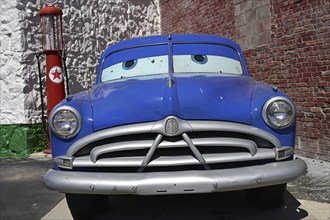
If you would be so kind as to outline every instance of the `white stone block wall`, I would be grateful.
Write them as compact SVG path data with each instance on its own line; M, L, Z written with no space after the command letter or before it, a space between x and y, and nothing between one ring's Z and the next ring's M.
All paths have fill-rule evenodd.
M24 78L22 75L24 66L21 64L24 47L22 40L22 29L20 26L19 12L21 11L17 7L17 1L1 1L0 10L1 21L0 32L1 47L0 52L0 123L21 123L25 122L24 109L24 101L25 97L23 91L25 85Z
M65 47L67 51L67 65L71 94L90 88L94 83L99 58L103 50L109 45L124 39L159 34L160 32L159 0L62 0L57 4L63 11L63 27L65 35ZM43 4L40 0L29 1L25 0L1 0L0 13L0 42L1 46L0 55L0 124L27 124L41 122L41 101L39 91L37 65L34 53L41 49L40 36L40 20L38 13ZM42 59L43 83L45 85L44 73L45 69L44 59Z

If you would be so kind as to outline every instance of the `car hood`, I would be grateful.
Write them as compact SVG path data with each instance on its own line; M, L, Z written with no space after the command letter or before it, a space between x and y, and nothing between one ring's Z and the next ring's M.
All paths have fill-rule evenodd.
M255 82L249 77L241 76L182 75L173 77L173 87L169 89L167 76L150 79L131 79L121 80L114 82L98 84L90 91L90 96L93 110L95 131L115 126L136 123L155 121L160 120L170 115L174 115L180 118L188 120L215 120L230 121L248 124L251 124L250 101Z

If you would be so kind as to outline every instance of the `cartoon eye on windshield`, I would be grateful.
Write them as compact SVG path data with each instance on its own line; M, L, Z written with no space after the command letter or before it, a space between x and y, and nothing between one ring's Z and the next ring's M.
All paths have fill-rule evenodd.
M206 55L197 54L195 55L191 55L191 59L196 63L201 64L205 64L208 60Z
M136 58L135 60L129 60L122 63L122 68L125 70L129 70L135 67L137 63L137 62Z

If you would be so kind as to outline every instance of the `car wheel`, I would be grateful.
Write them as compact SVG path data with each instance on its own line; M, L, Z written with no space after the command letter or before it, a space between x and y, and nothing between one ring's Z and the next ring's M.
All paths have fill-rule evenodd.
M246 191L248 200L259 207L259 208L266 209L272 209L279 208L283 206L285 200L286 184L282 184L278 185L270 186L260 188L250 189Z
M76 220L93 219L93 215L94 216L103 212L108 209L109 201L109 200L108 196L104 195L96 195L74 194L68 194L67 192L66 197L67 203L70 210L73 218Z

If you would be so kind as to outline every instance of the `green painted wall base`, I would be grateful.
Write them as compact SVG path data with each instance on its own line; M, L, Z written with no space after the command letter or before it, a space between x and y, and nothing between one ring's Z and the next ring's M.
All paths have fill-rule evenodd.
M41 152L47 148L47 140L46 135L42 127L42 124L15 124L13 125L0 125L0 158L18 158L25 157L32 153L37 152Z

